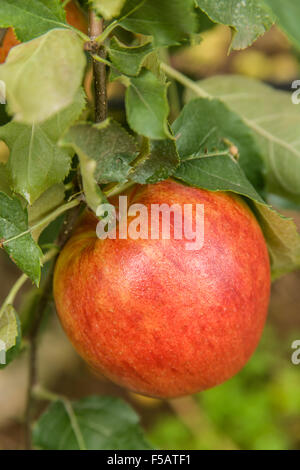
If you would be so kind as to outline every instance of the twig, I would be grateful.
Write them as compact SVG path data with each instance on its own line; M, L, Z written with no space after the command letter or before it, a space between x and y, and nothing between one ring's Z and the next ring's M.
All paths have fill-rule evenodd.
M106 64L93 58L93 72L94 80L95 102L95 122L103 122L107 117L107 97L106 74ZM91 41L90 46L94 56L97 56L104 61L106 60L106 50L103 44L99 45L95 39L103 32L103 20L99 19L94 11L90 9L89 16L89 33Z
M34 312L34 320L29 335L29 344L30 348L29 361L29 371L27 397L27 401L25 415L25 433L26 449L32 449L31 432L31 427L33 416L34 400L33 389L37 382L37 368L36 364L37 360L37 339L39 330L47 306L52 294L52 288L54 268L57 255L53 260L46 280L42 288L42 292ZM59 250L61 250L69 238L74 228L82 207L82 203L73 207L67 214L64 223L57 240L56 244Z

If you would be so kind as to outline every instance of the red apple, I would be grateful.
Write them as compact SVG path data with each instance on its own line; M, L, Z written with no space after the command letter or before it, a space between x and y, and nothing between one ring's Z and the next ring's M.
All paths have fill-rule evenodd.
M60 254L54 275L54 296L59 317L68 336L79 354L94 368L116 383L136 392L162 398L182 396L210 388L230 378L244 366L256 348L266 319L270 293L270 268L266 243L256 218L242 199L229 193L212 192L185 186L169 180L155 185L138 186L131 194L129 204L138 203L148 206L155 203L204 205L204 246L198 250L186 250L186 239L153 240L149 239L99 239L96 235L97 219L90 213L86 214L77 230Z

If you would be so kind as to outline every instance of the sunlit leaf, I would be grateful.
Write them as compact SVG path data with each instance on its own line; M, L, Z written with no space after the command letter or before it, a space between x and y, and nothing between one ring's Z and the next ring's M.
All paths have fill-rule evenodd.
M11 50L5 63L0 66L0 79L6 83L8 110L15 115L16 120L25 123L36 124L45 120L68 106L72 103L81 84L86 62L82 42L74 32L62 29L50 30L47 34L30 41L19 45Z

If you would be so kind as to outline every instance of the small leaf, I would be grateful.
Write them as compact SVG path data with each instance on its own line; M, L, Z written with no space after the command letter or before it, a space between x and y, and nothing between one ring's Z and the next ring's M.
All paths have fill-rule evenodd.
M254 211L259 221L268 245L269 252L271 260L272 272L272 276L273 280L278 278L287 273L295 269L300 267L300 236L294 221L283 216L274 210L267 206L256 203Z
M238 163L234 161L230 156L223 154L225 155L207 157L203 156L200 156L196 158L192 157L191 160L185 158L175 173L176 177L189 184L194 186L204 188L213 191L230 191L247 197L257 202L265 203L247 179Z
M22 334L21 333L21 327L19 318L17 313L12 305L7 305L0 314L0 369L4 368L19 354L20 350ZM3 345L5 347L2 349Z
M232 46L233 49L242 49L251 45L257 38L265 33L272 25L274 21L270 11L260 0L218 0L217 2L213 2L210 0L196 0L198 5L208 16L212 21L232 27L234 31L233 35Z
M59 0L1 0L0 7L0 27L13 27L20 41L28 41L37 37L53 29L57 28L68 27L66 23L65 14L62 4Z
M30 233L27 233L28 229L28 223L27 212L23 209L19 199L9 197L0 191L0 244L9 255L10 257L24 273L28 275L33 282L37 285L39 284L41 267L40 269L41 251L34 241ZM7 242L12 238L16 238L11 241Z
M109 20L120 15L121 12L123 7L126 2L126 0L92 0L93 5L95 9L99 14L103 16L104 19Z
M83 188L86 199L87 204L94 213L96 213L99 206L108 202L105 196L102 192L96 181L95 177L96 167L96 161L88 158L82 151L78 151L78 154L80 161L81 172Z
M64 202L65 189L64 185L62 183L54 185L47 190L37 199L33 205L28 207L28 215L29 225L32 227L38 222L56 209L56 208ZM47 226L48 222L44 224L39 226L35 229L31 231L31 235L35 241L38 241L39 237L42 232Z
M20 194L31 204L35 201L51 186L62 181L69 171L72 154L68 151L57 146L57 142L60 137L66 130L79 116L85 104L84 93L80 90L77 94L75 100L70 106L41 124L28 125L12 121L6 125L0 128L0 139L4 140L10 149L10 157L7 165L12 187L15 192Z
M131 128L139 134L143 135L152 139L163 139L171 137L168 127L167 120L169 109L167 97L167 84L162 83L158 78L149 71L144 69L138 77L131 77L126 92L126 111L128 122Z
M7 305L4 310L0 312L0 341L5 344L5 350L7 351L11 348L16 345L16 341L18 334L17 315L12 305Z
M92 135L97 138L97 133L93 132L93 126L85 123L72 127L66 135L61 139L60 144L61 147L72 148L78 155L80 162L81 173L83 188L87 204L93 212L97 213L97 208L102 204L107 203L107 199L101 190L96 179L97 162L93 157L95 150L97 156L97 148L94 147L95 142L91 142L91 149L89 146L89 133L92 129ZM82 143L80 136L83 135L83 141ZM88 153L91 151L92 156Z
M119 42L116 38L112 38L110 44L108 53L112 62L115 66L120 72L130 76L137 76L147 56L152 53L154 49L152 43L148 42L140 46L134 47L128 47Z
M11 50L5 63L0 66L0 80L6 82L8 109L14 115L16 120L29 124L42 122L67 106L71 105L81 84L86 63L82 42L73 31L57 29L29 42L18 45Z
M143 433L139 425L139 419L135 412L124 402L117 398L101 396L91 396L82 399L76 402L71 402L59 400L51 404L35 425L33 431L33 439L34 445L43 450L116 450L124 449L129 450L141 450L150 449L149 445L144 438Z
M165 140L152 140L149 142L149 146L135 165L132 171L129 175L129 179L140 184L152 184L167 179L172 175L179 164L179 158L174 140L167 139Z
M160 46L175 45L187 39L190 34L196 32L197 26L197 21L194 9L194 0L171 0L153 0L143 2L139 8L134 9L137 0L127 0L126 5L126 11L135 10L127 17L121 21L121 25L125 28L135 33L139 33L145 35L149 35L154 37L155 44Z
M108 119L100 124L80 123L72 127L63 138L61 142L62 146L70 146L78 153L83 153L90 159L95 161L95 178L97 183L124 182L127 180L127 176L131 168L130 163L137 157L138 153L137 145L135 141L118 122Z

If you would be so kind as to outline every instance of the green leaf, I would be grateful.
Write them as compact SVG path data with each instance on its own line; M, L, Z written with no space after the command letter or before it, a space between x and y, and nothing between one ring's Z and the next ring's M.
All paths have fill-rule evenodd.
M299 26L300 8L300 4L298 0L285 0L284 2L281 0L264 0L265 2L270 8L274 13L277 18L277 22L279 26L287 35L293 44L300 50L300 33Z
M103 16L104 19L109 20L112 18L117 17L119 16L125 3L126 3L126 0L92 0L93 5L95 9L99 14Z
M57 146L57 142L60 137L66 130L78 117L82 111L85 105L85 98L81 89L77 94L73 103L68 107L41 124L28 125L12 121L6 125L0 128L0 139L4 140L10 149L10 157L7 165L9 172L12 187L15 192L20 194L31 204L51 186L62 181L69 171L72 154L68 151Z
M94 134L92 125L83 123L71 128L69 132L61 139L60 144L61 147L72 148L77 154L79 158L81 171L82 183L87 205L88 205L93 212L96 213L99 206L108 202L101 190L96 179L97 162L93 157L89 155L90 150L94 156L93 152L97 152L97 148L94 147L95 141L89 147L89 133L92 129L93 138L97 137L97 133ZM83 135L84 140L82 143L80 137L78 143L76 132L82 133L79 135Z
M73 101L81 84L86 63L82 42L74 32L68 30L56 29L27 43L20 44L11 50L5 63L0 66L0 77L6 84L8 108L11 114L15 115L16 120L29 124L42 122L54 114L70 105Z
M198 35L198 43L201 42L202 38L203 37L199 34L214 27L215 23L208 17L204 11L200 10L200 8L197 8L196 11L198 27L197 25L197 31L196 35Z
M251 45L257 38L265 33L272 25L274 21L270 11L265 5L263 5L261 0L220 0L216 1L206 0L196 0L198 5L208 16L214 22L230 26L233 30L233 38L231 47L234 49L242 49Z
M194 10L194 0L171 0L152 0L146 1L140 7L136 9L128 17L121 21L121 24L124 28L136 33L153 36L156 45L162 46L178 44L186 39L191 34L197 31L197 19ZM126 5L126 11L130 11L136 4L136 0L127 0Z
M151 42L147 42L146 44L140 46L134 47L128 47L124 45L116 38L112 38L110 42L109 51L108 49L109 56L112 62L119 71L127 75L136 76L138 75L145 60L148 55L153 52L154 48Z
M20 321L17 313L12 305L6 305L5 309L0 313L0 369L5 368L18 354L20 350L21 340L22 337ZM5 345L4 349L1 348L4 344Z
M166 179L170 177L178 166L180 162L176 147L175 141L170 139L164 140L151 140L142 153L141 157L135 165L132 171L129 175L129 179L140 184L152 184Z
M300 117L300 107L292 103L291 94L287 92L278 91L253 79L239 76L220 76L211 78L198 82L200 92L205 92L222 100L229 108L237 113L252 130L255 136L266 166L266 172L267 188L270 193L285 197L296 203L300 203L300 141L299 137ZM186 99L190 99L196 94L189 92Z
M204 102L209 100L197 99L189 102L173 125L173 129L177 136L177 146L182 163L175 173L175 177L190 185L212 191L230 191L248 198L249 202L257 216L262 228L269 250L273 279L300 266L300 237L293 221L284 218L268 206L259 195L246 177L241 167L228 151L224 150L220 136L224 135L224 129L226 125L223 121L222 109L220 106L220 123L213 114L216 131L212 126L209 132L202 121L210 118L208 107L203 106ZM199 118L204 110L204 118ZM243 139L242 132L239 138ZM216 106L212 100L211 105Z
M9 172L6 164L0 163L0 191L10 196L11 194L11 192L9 182Z
M35 425L33 431L33 441L35 446L44 450L116 450L122 449L131 450L141 450L150 449L149 445L144 438L143 433L139 425L139 419L135 412L124 402L117 398L101 396L91 396L82 399L76 402L60 401L53 402Z
M33 205L28 207L28 217L29 225L32 227L38 222L52 212L59 206L63 203L65 194L65 188L63 183L53 185L47 190L37 199ZM37 241L39 237L43 230L47 227L49 223L48 222L39 226L30 232L34 240Z
M53 29L58 28L69 27L66 23L65 14L61 0L1 0L0 7L0 27L13 27L19 40L23 42L28 41L44 34Z
M257 190L262 190L264 185L263 172L263 164L258 147L251 132L240 117L220 101L216 99L209 99L197 98L186 105L182 111L180 116L173 125L174 134L178 136L176 143L180 155L182 160L189 160L188 166L192 167L199 157L213 156L217 153L222 153L230 156L231 147L235 146L238 153L239 163L241 168L245 173L247 177ZM236 174L238 180L240 176L237 167L232 166L233 170ZM222 157L219 162L222 164ZM210 163L207 161L208 168Z
M152 139L164 139L171 136L168 128L167 119L169 112L169 107L167 97L167 84L162 82L153 74L149 71L144 69L138 77L131 77L129 81L129 85L126 91L126 112L128 122L131 128L139 134L143 135Z
M78 153L80 161L81 172L83 188L87 204L93 212L97 213L97 210L100 205L108 202L105 196L99 187L95 177L96 168L96 164L95 160L89 159L83 152L79 151Z
M127 176L131 168L130 163L137 157L138 153L137 145L133 137L118 123L110 119L98 124L80 123L70 128L66 135L62 139L61 144L65 146L70 146L78 153L83 153L91 160L95 160L95 171L94 175L97 183L124 182L127 180Z
M16 198L10 198L5 194L0 192L0 238L2 246L11 258L24 273L28 275L33 282L37 285L39 284L41 267L40 267L41 251L34 241L30 233L28 233L28 222L27 211L23 209L20 201ZM7 241L13 239L12 241Z
M11 348L16 345L16 341L18 334L17 315L12 305L7 305L4 309L0 314L0 339L5 345L5 350L7 351Z
M213 191L230 191L247 197L257 202L265 203L247 179L239 164L231 158L228 154L218 156L210 156L206 157L202 155L197 157L193 156L183 161L179 168L175 171L175 176L185 182L193 186L204 188Z
M295 224L292 219L286 218L274 210L267 206L256 204L254 210L262 229L267 242L271 260L272 272L272 276L273 280L291 271L300 267L300 237Z
M64 22L66 21L66 14L65 9L61 0L37 0L42 3L43 3L43 5L54 13L57 18Z

